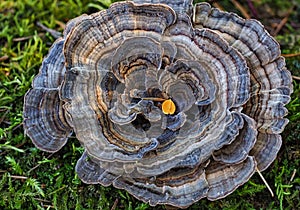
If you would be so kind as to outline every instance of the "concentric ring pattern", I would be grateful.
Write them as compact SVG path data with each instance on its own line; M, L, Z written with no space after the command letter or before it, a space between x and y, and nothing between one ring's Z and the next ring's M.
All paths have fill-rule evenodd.
M281 145L281 133L288 121L284 117L287 113L285 106L289 101L292 90L291 76L280 53L279 45L268 33L257 20L245 20L234 14L220 11L205 3L200 3L193 6L191 0L178 1L164 0L136 0L112 4L108 9L89 15L83 15L70 21L67 25L63 36L54 43L33 82L33 88L25 95L24 112L24 127L27 134L39 149L50 152L55 152L62 148L70 135L75 134L85 150L75 167L79 177L86 183L109 185L124 189L137 198L152 205L165 204L181 207L186 207L205 197L214 200L227 196L251 177L257 169L263 171L273 162Z

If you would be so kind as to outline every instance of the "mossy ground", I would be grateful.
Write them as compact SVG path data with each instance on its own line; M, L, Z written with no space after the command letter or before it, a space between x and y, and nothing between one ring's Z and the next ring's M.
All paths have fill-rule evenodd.
M62 32L64 24L70 19L84 13L91 13L107 7L112 1L109 0L2 0L0 3L0 161L0 209L159 209L165 209L164 205L154 208L135 199L124 191L98 185L86 185L79 180L74 170L76 162L81 155L83 150L76 139L72 138L62 150L54 154L45 153L35 148L28 137L24 136L22 122L23 96L31 86L31 81L38 71L44 56L55 39L36 25L39 22L52 29ZM223 1L216 1L215 6L244 15L249 15L262 21L270 32L280 43L282 47L282 52L286 57L287 66L294 76L294 91L291 102L288 106L290 123L283 134L283 145L276 160L263 174L276 196L272 197L260 177L256 174L248 182L226 198L213 202L203 199L188 209L300 209L300 170L300 83L299 79L300 73L300 0L283 1L277 0L261 0L243 1L225 0ZM242 2L240 7L235 2Z

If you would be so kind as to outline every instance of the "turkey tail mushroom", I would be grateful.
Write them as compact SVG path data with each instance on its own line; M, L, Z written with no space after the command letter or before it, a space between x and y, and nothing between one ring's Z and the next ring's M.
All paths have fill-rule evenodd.
M280 148L282 140L280 135L288 121L284 118L287 113L285 106L289 101L292 90L291 73L286 69L284 60L280 55L279 45L257 20L244 20L235 14L224 12L212 7L207 3L200 3L193 6L191 0L174 1L168 0L136 0L114 3L108 9L89 15L83 15L69 22L62 37L55 42L43 62L40 72L33 81L33 88L25 95L24 112L24 127L27 134L38 148L51 152L59 151L73 131L85 150L75 167L79 177L84 183L93 184L112 185L117 188L124 189L137 198L152 205L166 204L182 208L188 207L202 198L213 200L221 199L249 180L256 170L265 170L274 160Z

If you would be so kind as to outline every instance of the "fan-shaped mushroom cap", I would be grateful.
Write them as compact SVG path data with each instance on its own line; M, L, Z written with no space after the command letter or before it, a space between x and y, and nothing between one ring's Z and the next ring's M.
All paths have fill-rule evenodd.
M250 97L244 108L243 112L255 120L257 124L256 126L259 133L257 142L250 155L255 155L259 170L265 170L274 160L281 145L281 139L280 134L289 120L283 118L287 113L287 109L283 106L289 102L292 89L291 77L290 73L286 68L284 58L280 56L280 46L268 33L258 21L254 20L245 20L232 13L222 12L215 8L211 8L209 4L198 4L195 6L194 25L197 28L209 28L213 30L228 42L228 44L239 51L247 62L251 76L251 80ZM257 158L259 156L264 158Z
M65 60L63 54L63 47L66 37L75 24L85 18L88 15L83 15L68 22L65 29L63 38L57 39L50 49L49 53L42 63L39 73L35 78L32 84L33 88L26 93L24 104L24 128L26 133L32 140L35 145L42 150L50 152L56 152L64 146L68 138L72 133L72 129L70 125L70 119L63 108L64 102L59 97L59 91L65 72Z
M134 196L152 205L165 204L181 207L186 207L204 197L214 200L227 196L250 178L257 168L264 170L272 163L281 145L281 133L288 121L283 117L288 113L284 105L289 102L292 90L290 73L286 70L284 60L280 55L279 45L265 30L258 21L243 19L234 14L218 11L206 3L199 3L193 9L191 0L178 1L160 0L137 0L112 4L110 8L94 14L81 16L69 22L65 30L64 37L55 42L33 83L33 88L25 95L24 116L25 130L37 147L50 152L57 151L64 145L72 130L85 149L84 153L76 165L76 170L80 178L86 183L110 185L126 190Z

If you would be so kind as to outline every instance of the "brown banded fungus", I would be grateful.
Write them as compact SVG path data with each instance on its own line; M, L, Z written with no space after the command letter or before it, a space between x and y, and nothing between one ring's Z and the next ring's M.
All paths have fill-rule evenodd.
M176 1L166 0L137 0L112 4L108 9L89 15L83 15L70 21L67 25L63 36L54 43L43 63L39 73L33 81L33 88L25 95L24 114L24 126L27 134L39 149L50 152L57 152L65 143L73 131L85 150L75 169L83 182L95 184L110 185L126 190L135 197L151 205L166 204L181 207L186 207L203 198L214 200L225 197L249 179L257 169L263 171L273 162L281 145L281 133L288 121L284 117L287 113L285 106L289 101L292 90L291 76L280 53L279 45L268 33L257 20L245 20L235 14L220 11L205 3L200 3L193 6L191 0Z

